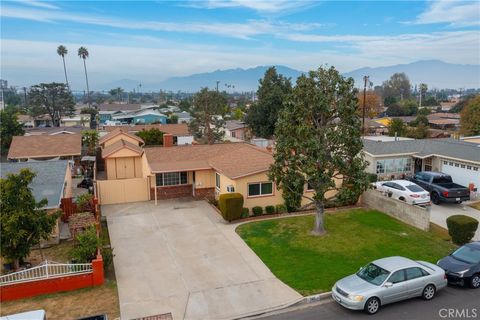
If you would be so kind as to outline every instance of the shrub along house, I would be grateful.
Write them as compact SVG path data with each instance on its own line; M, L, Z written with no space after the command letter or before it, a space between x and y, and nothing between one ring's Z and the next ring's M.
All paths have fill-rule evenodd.
M102 156L105 160L106 173L105 180L97 181L100 203L104 204L152 200L159 201L166 199L185 197L204 198L218 198L220 194L236 192L242 194L244 198L244 207L251 209L255 206L277 205L283 203L282 192L276 189L275 184L268 179L267 174L270 166L273 162L272 154L264 149L245 143L229 143L209 145L191 145L173 146L173 136L169 134L164 135L164 142L162 147L142 147L143 141L139 138L120 129L116 129L105 136L99 141L102 148ZM305 193L309 192L305 185Z

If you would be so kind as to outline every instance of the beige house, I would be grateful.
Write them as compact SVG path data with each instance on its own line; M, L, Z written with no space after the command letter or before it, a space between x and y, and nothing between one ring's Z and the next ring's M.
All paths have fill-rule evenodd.
M29 160L44 160L59 159L74 160L80 157L82 152L82 139L81 134L59 134L57 135L42 135L20 136L14 136L7 157L10 160L24 161Z
M173 136L168 134L164 135L164 147L142 147L143 141L139 138L118 128L105 136L99 141L102 148L102 156L105 160L105 171L104 180L97 180L97 187L98 197L101 204L117 203L152 200L159 201L166 199L183 197L206 198L218 198L221 194L233 192L241 193L244 197L244 207L251 209L252 207L282 204L283 200L281 190L277 190L275 184L268 179L267 173L273 161L272 154L266 150L247 143L228 143L209 145L193 145L173 146ZM307 185L304 192L308 193ZM307 204L306 198L303 204Z

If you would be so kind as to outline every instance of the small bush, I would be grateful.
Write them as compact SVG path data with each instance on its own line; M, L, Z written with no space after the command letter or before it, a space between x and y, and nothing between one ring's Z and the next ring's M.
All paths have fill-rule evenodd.
M263 211L263 208L259 206L256 206L252 208L252 212L254 216L258 216L262 215Z
M90 202L93 198L93 195L88 193L86 193L76 197L76 202L78 210L79 211L91 211L92 208L90 208Z
M287 207L283 204L278 204L280 205L276 205L276 211L278 214L287 213Z
M244 208L243 207L242 212L241 218L248 218L249 216L249 210L248 208Z
M101 242L97 234L95 226L90 226L82 232L77 235L75 239L77 242L76 246L72 249L71 254L72 258L78 263L88 263L92 261L96 257L97 249L101 244Z
M270 206L266 206L265 209L266 214L275 214L275 207L272 205L268 205Z
M373 183L378 181L378 177L377 174L371 173L367 173L367 178L370 183Z
M103 260L103 264L104 270L108 270L108 269L113 263L113 259L114 255L113 252L113 248L108 247L104 247L101 252Z
M451 237L453 242L458 245L462 245L469 242L473 237L478 227L479 221L471 217L463 215L452 215L446 219L449 234Z
M243 204L244 201L243 196L239 193L227 193L225 194L221 194L219 198L219 208L222 214L223 218L229 222L241 218L242 214Z

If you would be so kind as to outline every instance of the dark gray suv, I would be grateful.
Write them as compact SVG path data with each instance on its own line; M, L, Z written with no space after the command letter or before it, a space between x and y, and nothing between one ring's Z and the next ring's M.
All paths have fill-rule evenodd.
M461 286L468 285L474 289L480 288L480 241L479 241L466 244L456 250L451 254L438 261L437 265L444 269L449 283L463 285Z

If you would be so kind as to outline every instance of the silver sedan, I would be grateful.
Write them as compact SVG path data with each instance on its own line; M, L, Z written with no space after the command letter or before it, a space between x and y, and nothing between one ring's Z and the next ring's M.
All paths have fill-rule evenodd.
M372 262L363 267L355 274L344 278L338 281L332 289L332 298L341 305L349 309L356 310L363 310L369 314L375 314L379 310L381 306L390 303L415 297L422 297L426 300L432 299L435 295L437 291L443 288L447 285L447 279L444 270L434 264L422 261L414 261L407 258L397 256L380 259Z

